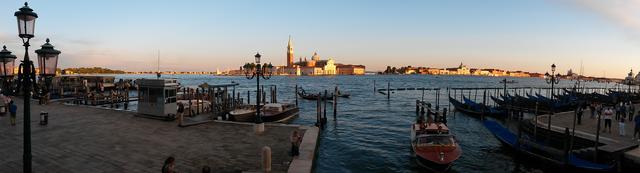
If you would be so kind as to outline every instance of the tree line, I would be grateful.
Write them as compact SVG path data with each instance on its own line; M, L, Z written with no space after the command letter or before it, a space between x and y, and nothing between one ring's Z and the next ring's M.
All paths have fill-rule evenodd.
M78 74L122 74L126 73L125 71L121 70L114 70L106 68L98 67L82 67L78 68L67 68L62 71L69 72L70 72Z

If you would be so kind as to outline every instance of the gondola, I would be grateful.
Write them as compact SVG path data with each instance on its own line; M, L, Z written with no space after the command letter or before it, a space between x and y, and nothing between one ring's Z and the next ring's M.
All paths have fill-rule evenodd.
M506 115L506 111L493 107L487 106L482 104L476 103L468 99L464 98L463 98L465 102L464 103L455 99L449 96L449 100L452 105L454 105L455 110L458 111L471 115L478 116L484 115L491 116L498 118L504 118Z
M533 140L528 136L522 133L520 138L515 134L505 127L497 122L492 120L484 120L483 124L501 143L529 157L555 164L555 165L568 168L575 169L579 172L583 171L604 172L609 172L613 171L615 167L614 163L603 164L581 159L571 152L567 153L566 160L562 151L546 145L534 139Z
M333 94L327 94L326 98L324 95L320 94L321 95L315 94L310 94L306 93L306 91L300 88L300 91L297 93L299 97L300 97L307 100L318 100L319 98L325 100L332 100L333 98Z

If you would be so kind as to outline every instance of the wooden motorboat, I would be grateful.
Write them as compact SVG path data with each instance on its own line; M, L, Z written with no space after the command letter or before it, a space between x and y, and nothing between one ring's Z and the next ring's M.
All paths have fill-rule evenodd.
M287 123L299 114L299 108L295 104L281 103L270 103L262 106L260 114L263 122L270 122ZM245 106L247 107L238 108L228 113L235 121L244 122L255 122L256 115L255 106Z
M444 172L449 170L453 164L462 154L461 149L456 140L453 134L450 133L448 127L443 123L426 123L419 121L411 126L411 145L418 164L428 169L439 172Z
M256 115L256 111L255 106L246 106L235 109L229 112L230 118L235 121L245 122L249 122L254 120Z
M284 123L288 122L293 119L293 118L299 114L299 109L295 104L281 103L270 103L263 106L261 116L263 121L266 122L273 122Z

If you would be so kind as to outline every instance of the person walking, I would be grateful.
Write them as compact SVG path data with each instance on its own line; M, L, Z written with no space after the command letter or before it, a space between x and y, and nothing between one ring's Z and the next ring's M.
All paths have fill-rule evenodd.
M633 121L633 118L635 114L635 107L631 101L629 103L629 107L628 111L629 115L628 118L629 116L629 121Z
M298 131L296 130L294 130L290 138L291 146L292 144L291 151L291 156L297 156L301 153L299 153L299 149L302 138Z
M11 102L10 100L9 104L9 108L10 116L11 126L15 126L16 125L16 121L17 107L12 100Z
M613 112L612 108L607 108L604 112L604 121L605 119L604 125L605 129L604 127L603 132L607 131L608 129L608 133L611 133L611 126L614 112L613 114Z
M172 156L171 156L166 159L162 168L162 173L178 173L175 170L175 158Z
M184 104L182 102L178 102L177 114L178 120L179 125L182 125L184 118L183 120L184 110Z
M635 139L637 139L640 143L640 136L637 135L640 135L640 112L638 112L638 114L634 117L634 121L633 121L635 126L634 128L634 132L632 140Z
M593 119L595 118L596 108L595 103L591 103L589 106L590 111L591 113L591 117L589 118Z
M583 105L579 106L577 110L576 109L577 123L579 125L581 125L581 120L583 113L583 112L586 107L587 106L581 106Z
M624 117L620 117L619 121L618 125L619 123L619 136L625 136L625 117L623 116Z

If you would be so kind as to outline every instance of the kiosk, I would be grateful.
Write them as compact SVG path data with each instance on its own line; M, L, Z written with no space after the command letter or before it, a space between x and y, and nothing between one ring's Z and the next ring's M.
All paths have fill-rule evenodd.
M139 99L137 104L138 108L137 110L140 115L143 115L148 117L169 120L174 120L177 112L176 95L177 90L178 86L177 79L137 79L136 82L139 87L138 93Z

